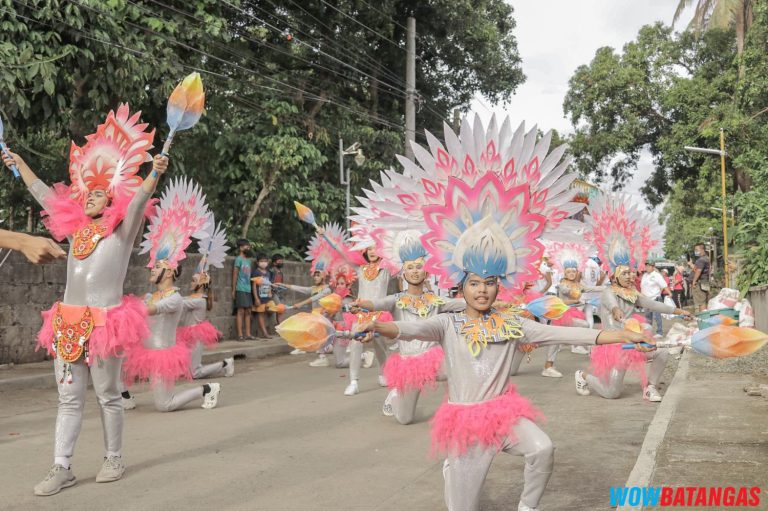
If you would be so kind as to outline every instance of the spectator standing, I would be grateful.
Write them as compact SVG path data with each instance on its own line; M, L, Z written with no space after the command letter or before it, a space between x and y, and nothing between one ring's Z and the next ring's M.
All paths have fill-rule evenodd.
M251 286L251 281L252 263L250 257L250 243L245 239L240 239L237 243L239 253L235 260L232 278L232 296L236 313L236 328L239 342L245 339L253 339L251 332L251 310L254 304ZM243 327L245 325L245 337Z
M673 299L675 303L678 308L683 308L684 294L684 280L683 267L679 265L675 267L675 271L672 278L672 289Z
M284 261L282 254L277 253L272 255L271 264L269 271L269 280L273 286L272 299L276 305L283 303L283 297L282 293L284 281L283 269ZM275 312L275 325L279 324L282 320L282 314Z
M262 339L267 340L271 338L266 325L266 318L269 307L274 305L272 298L272 293L269 269L269 257L265 254L259 254L257 257L257 266L252 272L252 291L254 299L254 305L253 310L256 314L258 325Z
M706 310L708 304L710 289L710 273L711 267L709 258L707 255L704 244L699 243L694 246L695 263L689 263L693 272L693 276L691 286L695 309L698 312Z
M646 297L663 303L663 294L671 294L664 277L655 269L655 263L651 261L647 261L645 267L645 274L642 276L640 292ZM656 323L656 338L661 338L663 334L662 320L661 313L649 311L646 314L649 324L653 325L654 320Z

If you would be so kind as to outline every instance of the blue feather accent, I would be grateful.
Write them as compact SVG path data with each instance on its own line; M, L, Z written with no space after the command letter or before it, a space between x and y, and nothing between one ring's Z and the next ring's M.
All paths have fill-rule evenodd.
M566 269L578 269L578 262L575 260L567 260L563 262L563 268Z
M400 245L399 250L399 257L401 261L413 261L427 256L427 252L420 239L418 238L409 238L407 241Z
M506 271L508 262L506 257L503 253L492 246L488 246L485 250L479 244L471 247L464 253L462 260L465 272L477 274L482 277L498 276L502 277L506 276Z
M155 259L156 261L165 260L169 258L171 250L171 247L170 247L166 245L162 247L157 251Z

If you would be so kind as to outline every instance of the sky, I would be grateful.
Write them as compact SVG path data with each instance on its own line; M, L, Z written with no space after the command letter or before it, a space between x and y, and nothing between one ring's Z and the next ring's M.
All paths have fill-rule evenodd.
M568 87L568 81L577 67L590 62L598 48L605 46L621 49L625 43L634 40L641 27L659 21L671 23L678 0L510 0L517 25L514 30L526 80L517 90L511 101L505 105L494 105L484 98L475 98L470 109L487 122L493 110L498 115L510 114L514 125L525 119L527 125L537 124L544 131L554 128L562 134L574 132L570 121L564 117L562 106ZM650 156L647 152L638 164L638 171L624 190L640 199L639 190L654 168ZM686 11L679 26L684 27L690 17Z

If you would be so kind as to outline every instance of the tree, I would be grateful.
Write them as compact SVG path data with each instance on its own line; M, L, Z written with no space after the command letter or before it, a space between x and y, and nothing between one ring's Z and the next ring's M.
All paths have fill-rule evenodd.
M735 92L736 72L733 64L734 46L729 32L711 30L698 39L691 34L673 34L670 28L659 23L641 28L636 40L625 45L621 54L608 47L599 49L591 63L578 68L569 82L569 89L564 102L564 109L575 128L571 148L578 171L599 183L611 176L614 188L620 188L631 178L643 149L652 154L655 170L642 191L649 203L655 206L661 203L675 181L696 179L706 158L683 150L684 145L708 146L718 131L717 120L726 118L734 107L728 102Z

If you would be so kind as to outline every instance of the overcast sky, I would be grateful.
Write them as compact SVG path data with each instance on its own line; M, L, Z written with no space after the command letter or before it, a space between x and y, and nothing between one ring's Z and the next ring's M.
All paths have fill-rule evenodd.
M605 46L621 49L625 43L634 40L641 27L656 21L671 22L678 0L509 0L514 9L514 15L517 25L514 30L526 80L517 90L510 103L503 105L494 105L484 99L476 99L472 104L472 110L480 115L486 123L493 110L499 114L509 113L512 117L513 125L525 119L527 125L537 124L543 130L554 128L561 133L570 133L574 130L563 114L562 104L568 89L568 81L578 66L590 63L598 48ZM652 171L652 163L647 155L640 162L638 171L626 191L639 196L639 190ZM684 17L682 22L687 23L689 17Z

